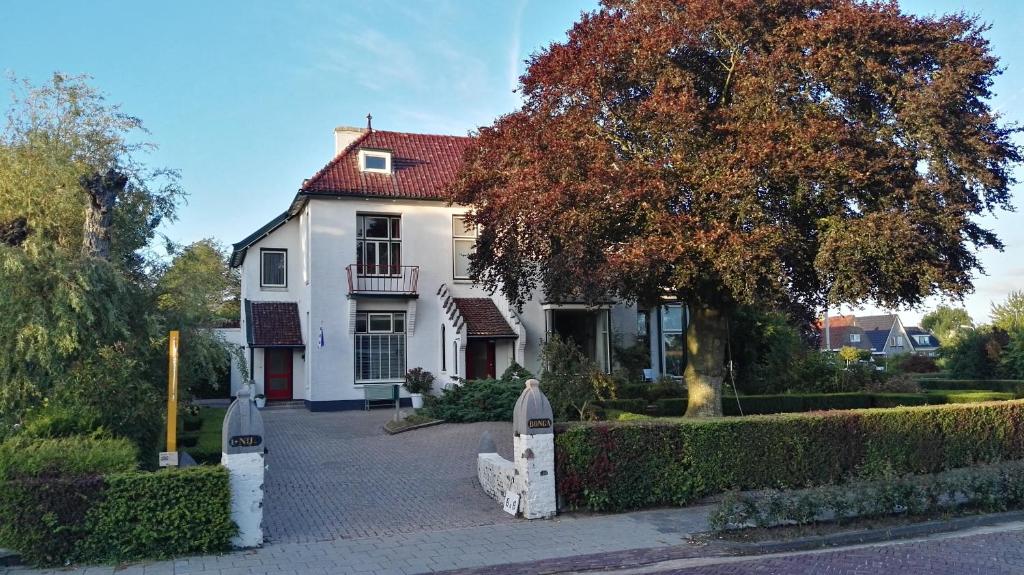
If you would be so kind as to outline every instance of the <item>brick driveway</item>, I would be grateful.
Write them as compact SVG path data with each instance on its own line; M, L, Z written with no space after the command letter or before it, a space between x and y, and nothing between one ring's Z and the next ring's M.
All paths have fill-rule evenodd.
M302 409L272 409L263 411L268 449L264 529L269 541L293 543L365 537L514 522L479 487L476 477L476 454L482 432L490 431L504 457L511 456L511 423L447 424L390 436L381 427L395 413L391 410L312 413Z

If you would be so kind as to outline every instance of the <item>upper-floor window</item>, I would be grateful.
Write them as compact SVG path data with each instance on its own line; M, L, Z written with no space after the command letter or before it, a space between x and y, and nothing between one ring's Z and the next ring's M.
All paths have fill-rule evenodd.
M362 149L358 154L360 170L367 172L392 173L392 157L389 151L380 150Z
M902 336L893 336L892 341L892 346L895 347L903 347L904 343L904 340Z
M287 287L287 250L281 249L261 249L261 287Z
M365 276L384 275L398 275L401 271L401 216L394 216L359 214L357 218L357 266L359 275Z
M851 333L849 337L851 343L860 343L861 339L861 334L857 333Z
M474 252L477 238L477 226L467 222L464 216L453 216L452 232L453 242L454 270L453 278L458 279L470 279L470 255Z
M918 344L921 345L929 345L930 343L930 337L927 335L917 335L916 338Z

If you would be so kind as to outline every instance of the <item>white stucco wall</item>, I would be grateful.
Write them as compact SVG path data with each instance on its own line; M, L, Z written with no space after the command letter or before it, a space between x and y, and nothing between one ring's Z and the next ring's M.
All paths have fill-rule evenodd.
M453 278L452 216L466 212L464 208L432 201L343 198L311 198L301 213L249 247L242 269L242 298L254 301L290 301L298 304L305 349L294 353L293 398L319 402L355 401L363 399L363 387L355 384L354 363L354 338L350 332L353 312L377 310L406 311L408 325L414 325L414 331L407 334L407 368L422 367L438 376L436 391L452 380L451 376L466 376L465 335L447 327L446 370L442 370L440 329L445 317L436 291L444 283L453 297L492 297L515 330L513 316L521 321L521 341L496 341L496 375L500 376L515 355L517 361L536 374L540 371L539 353L545 337L545 316L538 296L527 302L520 314L510 308L499 293L492 295L466 281ZM419 265L418 298L414 299L349 297L346 267L355 263L357 239L355 233L357 214L399 215L402 219L402 265ZM288 284L286 288L260 288L260 252L261 248L288 249ZM612 335L627 346L636 338L636 306L615 305L610 313ZM253 375L259 393L263 391L263 352L258 348L253 355ZM457 374L454 368L454 345L459 345ZM325 347L317 346L320 329L324 331ZM241 335L247 333L243 312Z
M305 250L300 232L300 218L296 217L289 220L272 232L249 247L241 269L241 298L257 302L294 302L298 304L304 344L309 348L308 301L309 287L304 279ZM287 288L261 287L260 269L260 249L287 249ZM307 350L298 349L293 352L293 399L306 399L306 368L303 356ZM254 350L246 350L246 362L250 361L249 355L252 351L251 376L256 384L257 393L264 393L264 350L258 348ZM240 335L244 343L248 327L243 304L242 309Z
M227 345L242 349L247 362L247 356L245 349L246 343L244 335L241 328L215 328L214 332L225 341ZM231 363L230 374L230 396L234 397L243 384L243 380L240 366L238 364L238 359L235 354L231 354L230 359Z

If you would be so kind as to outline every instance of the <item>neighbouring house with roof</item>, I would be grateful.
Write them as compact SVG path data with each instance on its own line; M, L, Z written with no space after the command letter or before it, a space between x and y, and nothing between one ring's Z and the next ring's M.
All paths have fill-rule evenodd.
M335 155L322 169L305 181L285 211L234 246L230 264L241 269L243 303L241 322L250 374L258 390L270 400L302 400L311 411L362 408L366 386L401 383L408 369L420 366L436 375L435 390L461 380L499 376L514 361L537 373L542 342L553 332L574 340L603 370L612 371L612 346L639 342L650 347L652 374L683 375L686 308L674 301L650 310L613 302L594 307L580 302L549 301L539 292L518 312L501 296L476 287L468 275L469 257L475 246L476 230L463 219L467 207L447 204L442 192L455 176L471 138L373 130L341 127L334 130Z
M853 347L870 351L874 357L883 358L908 353L932 356L938 355L938 340L928 331L916 326L905 326L896 313L873 316L827 316L818 323L822 333L818 347L822 351L837 351L843 347Z

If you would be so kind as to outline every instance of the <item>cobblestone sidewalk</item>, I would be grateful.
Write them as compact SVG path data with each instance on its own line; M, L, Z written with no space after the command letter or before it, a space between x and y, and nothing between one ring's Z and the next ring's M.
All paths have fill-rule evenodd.
M674 510L660 510L609 516L563 516L553 520L529 522L522 520L502 524L361 538L311 542L271 543L260 549L223 555L184 558L178 560L117 567L94 567L71 570L42 571L18 568L0 569L0 575L157 575L286 575L290 574L339 575L353 574L404 575L536 561L646 548L666 548L683 544L690 533L706 530L707 507Z

